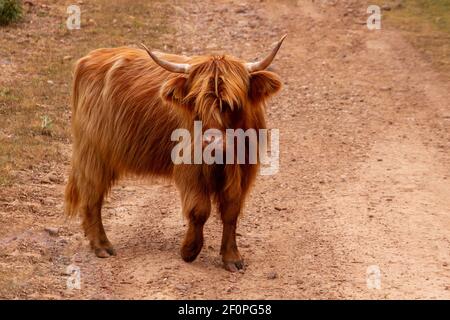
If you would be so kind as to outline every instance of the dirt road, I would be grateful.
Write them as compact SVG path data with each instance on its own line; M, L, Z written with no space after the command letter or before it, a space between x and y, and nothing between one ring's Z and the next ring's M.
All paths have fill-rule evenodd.
M166 50L189 54L222 51L250 60L262 55L285 32L288 36L272 67L284 80L284 90L270 104L268 114L270 128L280 128L280 171L277 175L259 177L238 227L238 243L246 263L245 271L233 274L222 269L219 253L221 230L220 219L213 215L205 226L205 246L198 259L190 264L184 263L178 254L185 229L177 192L171 183L127 180L115 187L104 209L104 225L119 255L109 259L98 259L89 250L77 222L67 222L62 214L62 195L70 150L69 144L63 148L66 165L45 185L39 179L2 197L0 212L3 236L0 240L0 298L123 298L127 299L228 298L260 299L385 298L450 298L450 83L447 75L439 74L396 30L386 29L371 31L365 26L367 5L360 1L220 1L175 2L176 19L172 22L176 33L165 36ZM67 265L79 266L81 273L81 289L67 290ZM380 271L379 290L367 285L367 269ZM50 226L58 228L56 236L43 229ZM23 207L32 208L31 213L24 213ZM13 215L14 225L7 225Z

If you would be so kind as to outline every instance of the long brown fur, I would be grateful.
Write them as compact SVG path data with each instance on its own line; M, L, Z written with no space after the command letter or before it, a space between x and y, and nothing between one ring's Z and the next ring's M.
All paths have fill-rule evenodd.
M80 59L75 66L72 99L73 154L71 171L66 189L65 199L66 211L69 216L81 214L83 229L98 257L106 257L116 253L106 236L101 219L101 208L103 200L113 184L125 174L172 177L180 191L184 214L189 218L189 226L181 251L184 260L193 261L200 251L203 243L203 226L211 212L211 198L216 202L224 224L221 252L226 269L233 271L242 267L242 261L236 245L235 236L237 219L242 210L245 198L256 177L258 165L242 164L219 165L187 164L174 165L171 159L171 152L176 143L170 140L172 131L181 127L193 131L194 120L202 120L204 129L215 128L223 131L230 129L265 129L265 101L281 88L281 82L275 74L267 71L261 71L249 74L242 61L230 56L207 56L187 57L172 55L164 55L165 59L192 65L189 75L171 73L160 67L143 50L122 47L113 49L99 49Z

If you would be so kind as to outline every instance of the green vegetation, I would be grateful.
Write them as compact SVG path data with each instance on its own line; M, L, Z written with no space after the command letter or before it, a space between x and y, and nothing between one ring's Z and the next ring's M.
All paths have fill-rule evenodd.
M42 134L46 135L51 136L51 131L53 123L53 122L49 116L47 115L45 115L41 117L42 122L41 123L41 128Z
M415 47L424 54L424 56L436 66L440 70L450 74L450 0L406 0L391 2L397 4L392 6L393 10L382 12L386 19L386 23L404 31L406 36Z
M2 25L6 25L19 20L22 16L22 8L21 4L19 0L0 0L0 26Z
M403 0L396 6L394 6L395 10L386 14L392 20L401 24L405 30L407 29L414 28L410 31L419 31L431 28L446 33L450 36L450 0Z
M80 6L82 11L81 30L68 30L65 23L67 16L67 5L64 1L48 0L49 7L32 7L27 12L27 19L35 23L22 25L0 35L0 189L18 183L16 173L31 166L36 167L50 163L54 167L68 161L66 149L69 149L70 135L70 97L73 63L93 49L105 47L132 46L144 41L149 47L161 48L163 43L160 36L173 33L168 24L172 13L171 8L165 0L152 1L142 0L122 0L117 2L108 0L84 1ZM1 4L14 1L0 0Z

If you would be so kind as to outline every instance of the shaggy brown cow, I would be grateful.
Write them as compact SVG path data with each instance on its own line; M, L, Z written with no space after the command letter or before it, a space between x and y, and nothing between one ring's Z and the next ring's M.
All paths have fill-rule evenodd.
M106 236L101 218L101 209L104 197L116 181L125 174L172 177L180 191L183 211L190 223L181 250L181 257L188 262L193 261L200 252L203 244L203 227L210 214L212 202L216 204L223 223L221 253L225 268L232 271L243 268L243 262L236 244L236 224L246 196L257 174L258 164L174 164L170 154L176 142L171 140L171 133L178 128L184 128L192 131L194 120L201 120L205 128L216 128L223 132L228 128L234 129L265 128L265 103L270 96L281 89L281 81L276 74L264 70L270 65L282 43L284 36L268 56L261 61L248 63L231 56L202 56L188 57L151 52L144 45L145 50L129 48L98 49L77 61L74 74L72 110L73 152L72 167L65 193L67 215L81 214L84 231L97 257L108 257L116 252Z

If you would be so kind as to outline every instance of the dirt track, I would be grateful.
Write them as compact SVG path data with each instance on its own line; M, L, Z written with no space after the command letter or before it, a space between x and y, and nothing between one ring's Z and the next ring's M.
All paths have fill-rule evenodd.
M268 115L270 128L280 128L280 172L273 176L260 176L238 227L238 243L246 263L245 271L233 274L222 269L219 253L221 230L220 219L213 215L205 226L205 246L198 259L192 264L184 263L178 254L185 228L176 188L168 182L123 181L114 189L104 209L104 225L119 255L109 259L98 259L89 250L77 222L67 223L62 215L62 194L67 166L56 175L60 177L45 185L33 182L17 191L18 198L3 196L0 211L2 224L6 223L8 214L14 211L16 222L0 241L2 281L0 287L0 298L148 298L152 299L203 298L282 298L450 298L450 108L450 84L447 77L438 73L394 30L369 31L364 24L367 6L360 1L333 1L265 2L249 2L242 4L222 0L212 3L201 1L197 4L177 3L176 35L167 35L168 50L192 54L224 50L250 60L267 51L268 45L286 32L288 36L272 68L284 79L284 90L270 105ZM70 263L81 268L81 290L67 290L65 270ZM381 272L381 289L367 289L365 272L369 266L378 266ZM11 209L19 203L34 206L35 215L30 216ZM52 236L42 229L46 226L60 227L58 235ZM66 146L64 156L69 160L71 147Z

